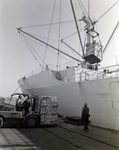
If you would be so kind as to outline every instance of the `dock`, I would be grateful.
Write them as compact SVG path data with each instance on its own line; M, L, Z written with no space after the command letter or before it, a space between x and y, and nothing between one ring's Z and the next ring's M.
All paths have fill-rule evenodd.
M0 129L0 150L118 150L119 148L119 132L96 127L89 125L89 129L86 133L83 129L83 125L79 125L66 122L63 118L59 117L58 120L57 126L53 127L47 127L28 128L19 125L17 126L7 126Z

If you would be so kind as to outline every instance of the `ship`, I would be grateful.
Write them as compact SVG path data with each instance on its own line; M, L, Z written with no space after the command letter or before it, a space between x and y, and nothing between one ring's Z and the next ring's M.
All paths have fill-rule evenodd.
M17 29L19 34L24 35L25 39L27 37L33 39L38 42L50 49L56 52L56 50L59 57L59 54L64 55L72 60L63 64L54 66L49 65L44 63L39 69L34 71L18 80L18 83L23 93L28 94L32 96L34 95L41 96L57 96L59 106L58 111L59 114L65 117L70 116L77 116L81 117L82 108L85 102L87 103L90 110L90 120L92 125L115 130L119 130L119 73L119 69L118 65L114 65L100 68L100 63L103 59L103 55L112 37L115 32L118 25L119 25L119 20L117 23L105 47L103 47L99 37L99 33L96 31L95 26L99 22L90 17L90 13L88 10L88 13L84 11L82 17L77 21L77 16L74 7L74 2L71 0L68 2L70 3L73 17L74 18L73 23L76 33L70 35L70 28L68 32L68 25L66 25L68 36L61 37L61 35L58 37L60 42L66 46L73 54L66 53L65 50L60 50L59 44L57 47L51 44L50 43L50 30L48 35L48 39L44 41L33 34L27 32L21 27ZM75 50L76 49L69 45L74 41L71 41L69 44L64 40L76 34L80 45L80 53ZM82 29L79 29L79 23L82 23L84 27L83 30L85 34L85 39L83 44L82 40L82 36L84 36L81 32ZM53 19L52 18L49 29L51 29L51 25L59 24L58 22L53 23ZM73 21L60 22L60 25L64 24L68 22L69 23ZM80 0L80 6L84 7ZM116 2L113 7L118 3ZM76 57L73 56L74 53ZM111 7L109 10L113 8ZM54 59L51 55L52 59Z

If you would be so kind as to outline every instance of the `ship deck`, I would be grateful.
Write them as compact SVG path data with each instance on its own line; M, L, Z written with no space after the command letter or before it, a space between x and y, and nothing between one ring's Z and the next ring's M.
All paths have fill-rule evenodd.
M89 125L89 129L88 132L85 132L82 125L78 125L67 123L65 122L63 118L58 118L58 122L57 126L53 127L39 127L31 129L30 128L26 128L22 126L18 125L12 126L7 126L0 129L0 150L107 150L115 150L119 149L119 132L105 129L96 127Z

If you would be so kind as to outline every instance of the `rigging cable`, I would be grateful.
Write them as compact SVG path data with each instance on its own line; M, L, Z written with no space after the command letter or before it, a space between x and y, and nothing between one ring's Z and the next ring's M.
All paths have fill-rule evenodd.
M78 33L76 32L62 39L63 40L68 38Z
M85 33L81 34L84 35L82 37L84 38L82 38L84 42L83 48L85 52L86 40ZM83 30L86 30L84 28L84 26L82 30L82 26L81 27L82 23L81 21L80 23L80 30L81 28L80 32ZM79 46L79 52L80 50L80 44Z
M119 0L117 0L116 3L113 4L105 13L98 18L96 22L97 22L107 13L119 2Z
M60 38L60 29L61 25L60 27L61 17L61 10L62 0L60 0L60 7L59 20L59 35L58 33L59 37L58 35L58 40L59 42ZM59 52L60 51L58 51L57 60L57 70L59 66L59 54L60 56ZM60 43L58 42L58 48L59 50L60 46Z
M49 29L48 38L46 43L48 44L50 34L52 22L53 20L54 13L56 2L56 0L55 0L53 10L51 18L51 21ZM45 60L47 49L48 46L46 44L46 47L44 57L43 62L45 62Z
M70 35L62 39L61 40L61 41L70 37L78 33L76 32L75 32ZM80 31L81 31L85 29L81 29Z
M83 55L84 55L84 49L83 48L81 36L79 30L78 24L76 18L76 14L74 8L74 6L72 0L70 0L71 7L73 15L75 22L76 27L78 35L78 37L81 47Z
M36 37L41 37L39 38L46 39L47 41L48 38L43 36L38 35L30 33L28 33ZM55 39L50 38L48 39L53 41L57 41L59 40Z
M22 34L22 38L25 44L28 48L35 59L39 65L40 67L41 65L36 57L32 51L33 50L38 56L44 64L45 64L41 58L35 50L26 39L25 37L26 36L21 33ZM31 51L31 49L32 49L32 50Z
M69 49L69 51L70 49L72 53L76 56L78 56L74 54L77 54L81 57L82 57L77 51L72 48L72 47L62 40L61 41L62 43L66 45ZM74 53L74 52L75 52L76 53Z
M25 38L26 38L26 36L22 33L22 36L24 35L24 40L23 37L21 37L27 47L31 49L29 46L27 46L28 44L26 45L25 41L27 40ZM42 47L46 47L46 46L44 46L43 44L40 44L40 43L33 40L30 38L27 37L30 40L42 46ZM37 53L34 48L32 48L34 51L36 53L43 63L43 61L39 55L39 54ZM59 56L62 57L63 59L70 61L70 60L63 56L63 55ZM52 52L57 55L57 52L54 52L51 48L47 47ZM35 56L31 50L30 51L35 59L37 60ZM39 63L39 61L38 61L38 64L41 66ZM27 43L29 43L28 40ZM46 65L45 62L44 63ZM29 44L30 45L30 44ZM32 46L31 46L32 47Z
M32 28L46 26L59 24L59 22L53 22L55 23L45 24L35 25L29 26L25 26L21 28L23 29ZM75 21L73 20L68 20L70 21L66 21L60 22L60 24L71 23ZM78 21L78 20L77 19L77 21Z
M84 13L86 13L92 25L93 25L93 23L90 17L88 12L86 10L81 0L80 1L80 3L78 0L80 7L82 4L83 10L84 8ZM89 11L89 8L88 9Z
M86 10L84 9L83 11L83 6L82 5L79 1L79 0L78 1L79 5L82 11L82 12Z

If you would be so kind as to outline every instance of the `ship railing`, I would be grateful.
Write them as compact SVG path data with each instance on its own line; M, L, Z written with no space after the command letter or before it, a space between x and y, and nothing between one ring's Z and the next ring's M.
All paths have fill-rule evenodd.
M83 69L82 68L82 71L80 67L75 67L75 74L73 75L74 79L74 82L82 82L90 80L97 80L107 78L118 77L119 75L119 65L115 65L111 66L100 68L96 71L94 70L89 70L85 69L87 70ZM68 76L68 78L71 78L71 76Z
M39 66L41 67L37 69L32 71L29 73L25 75L25 77L29 77L41 72L47 70L45 69L50 69L51 70L55 69L56 66L52 64L49 64L45 66ZM23 76L23 78L24 78L24 77Z
M29 77L40 72L41 72L42 68L38 68L38 69L32 71L25 75L26 76L22 78Z
M119 65L114 65L112 66L101 68L99 69L100 73L99 75L98 73L98 78L101 78L99 77L104 78L118 77L119 75ZM102 73L102 74L101 75L101 73Z
M39 66L41 67L37 69L30 72L23 77L23 78L28 77L29 77L36 74L46 70L46 69L53 70L57 70L58 71L59 70L66 69L66 67L71 67L77 64L73 61L71 61L69 62L59 66L59 68L57 68L57 66L53 64L49 64L44 66Z
M68 67L74 67L75 65L75 67L79 65L80 64L78 64L74 61L70 61L68 62L63 64L59 66L59 70L62 70L67 68Z
M89 80L94 80L106 78L117 77L119 76L119 64L111 66L100 68L99 67L97 71L93 70L85 69L81 69L80 67L80 64L77 64L73 61L66 63L60 66L59 69L59 70L66 69L68 67L75 67L75 74L73 74L74 82L81 82ZM55 65L49 64L50 65L43 66L38 69L35 70L27 74L25 77L28 77L38 73L47 69L54 70L58 70ZM68 78L70 78L69 76Z
M94 71L90 70L92 71L88 70L87 72L87 70L85 71L83 70L81 71L79 73L77 68L75 75L75 81L81 82L89 80L95 80L107 78L118 77L119 75L119 65L114 65L112 66L100 68L96 71Z
M118 64L110 66L97 68L99 69L97 70L93 70L81 68L81 65L79 64L77 64L73 61L66 63L60 66L61 71L62 70L67 68L68 67L75 67L75 74L72 75L74 77L72 78L70 74L68 77L67 75L67 78L71 78L73 79L75 79L71 81L77 82L81 82L91 80L96 80L101 79L114 77L118 77L119 75L119 66ZM67 80L66 80L62 79L67 82L69 81Z

